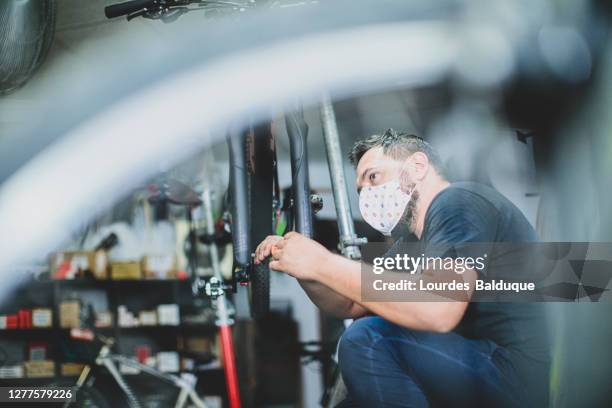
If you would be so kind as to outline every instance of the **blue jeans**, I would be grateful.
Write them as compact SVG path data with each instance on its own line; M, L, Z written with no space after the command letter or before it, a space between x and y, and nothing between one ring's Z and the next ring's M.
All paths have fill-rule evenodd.
M338 406L343 407L504 407L528 406L524 388L518 380L507 350L488 340L469 340L453 332L443 334L410 330L388 322L380 317L364 317L354 322L343 335L339 345L339 365L350 396Z

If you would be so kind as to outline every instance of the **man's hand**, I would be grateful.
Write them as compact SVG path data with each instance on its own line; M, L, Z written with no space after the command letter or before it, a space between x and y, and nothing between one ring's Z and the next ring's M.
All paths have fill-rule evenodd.
M271 235L265 238L257 247L255 251L255 258L254 260L256 264L263 262L267 257L271 255L271 251L273 246L279 242L283 240L283 236Z
M319 244L295 232L290 232L285 237L277 236L269 236L256 247L254 262L258 264L264 261L268 256L273 255L274 259L269 265L272 269L287 273L291 276L298 278L299 283L314 303L324 311L341 318L364 316L366 310L346 297L341 295L318 281L318 272L334 256Z
M284 272L298 279L305 280L318 280L318 273L320 268L331 254L327 249L320 244L296 232L290 232L283 237L282 240L278 240L271 248L271 253L274 260L268 265L272 269Z

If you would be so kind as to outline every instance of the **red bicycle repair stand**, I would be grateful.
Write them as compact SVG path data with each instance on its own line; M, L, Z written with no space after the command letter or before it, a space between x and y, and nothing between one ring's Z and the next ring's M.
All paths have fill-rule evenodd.
M221 343L221 349L222 361L225 375L228 398L230 408L240 408L241 404L234 345L233 342L232 325L234 322L230 315L228 301L224 291L220 290L218 295L213 303L217 318L216 324L219 329L219 335Z
M206 293L210 296L213 301L213 308L216 314L216 325L219 329L219 334L221 345L221 357L225 375L228 398L230 408L240 408L241 404L235 354L233 341L232 326L234 322L230 314L230 307L224 289L222 289L218 278L212 277L206 285Z
M220 335L224 369L227 387L228 397L231 408L237 408L241 407L239 387L235 358L235 357L231 325L219 325L219 335Z
M214 277L209 280L206 289L207 294L212 297L214 309L216 313L216 324L219 328L219 333L221 344L222 359L225 375L227 391L230 408L241 408L241 404L232 331L232 325L234 322L230 315L229 301L223 288L223 278L220 267L218 250L216 242L213 240L209 245L210 256ZM212 192L208 189L204 189L202 196L202 202L206 220L206 229L208 235L213 236L215 232L212 211ZM213 289L211 283L215 282L215 288Z

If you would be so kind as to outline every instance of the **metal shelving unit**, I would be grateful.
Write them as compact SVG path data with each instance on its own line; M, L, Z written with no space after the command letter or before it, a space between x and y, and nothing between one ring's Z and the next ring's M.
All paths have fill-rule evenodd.
M49 343L48 359L55 362L55 377L0 379L0 386L15 385L23 386L50 383L59 379L68 378L61 375L61 364L65 362L62 349L75 340L70 339L70 329L60 327L60 304L66 291L95 290L104 291L108 302L108 309L114 313L111 327L96 328L102 333L115 338L117 350L121 350L122 344L126 337L133 336L148 337L168 343L173 342L176 348L178 338L192 335L216 337L216 328L214 321L196 324L184 322L182 318L184 310L193 307L193 296L182 296L183 293L191 293L190 282L186 280L167 279L119 280L97 280L84 278L71 280L32 280L23 284L22 290L37 292L38 294L49 293L50 304L44 306L53 309L52 326L47 328L23 328L0 330L0 342L4 339L12 339L16 341L39 340ZM133 293L133 299L146 298L152 306L151 292L156 294L167 303L177 303L181 312L181 320L179 325L160 325L125 327L119 327L117 316L117 308L125 299L120 296L126 292ZM223 374L221 368L213 368L195 372L195 374L216 377ZM224 385L218 390L221 396L224 392ZM218 383L222 385L222 381L213 380L213 384ZM211 381L206 381L208 389ZM131 375L133 379L139 375Z

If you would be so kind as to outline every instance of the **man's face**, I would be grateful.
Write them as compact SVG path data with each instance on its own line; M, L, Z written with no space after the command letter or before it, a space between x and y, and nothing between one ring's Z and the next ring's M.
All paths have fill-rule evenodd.
M364 187L379 185L400 177L402 169L403 162L398 161L384 154L382 147L375 147L366 152L359 161L356 171L357 175L356 185L358 192Z
M358 164L357 169L357 178L356 182L358 193L364 187L380 185L396 179L400 182L400 186L404 192L410 191L411 198L406 207L402 216L402 220L408 227L410 231L414 232L415 211L417 202L419 198L419 193L414 189L415 185L410 169L410 158L403 161L396 160L384 154L382 147L377 147L369 150L363 155Z

